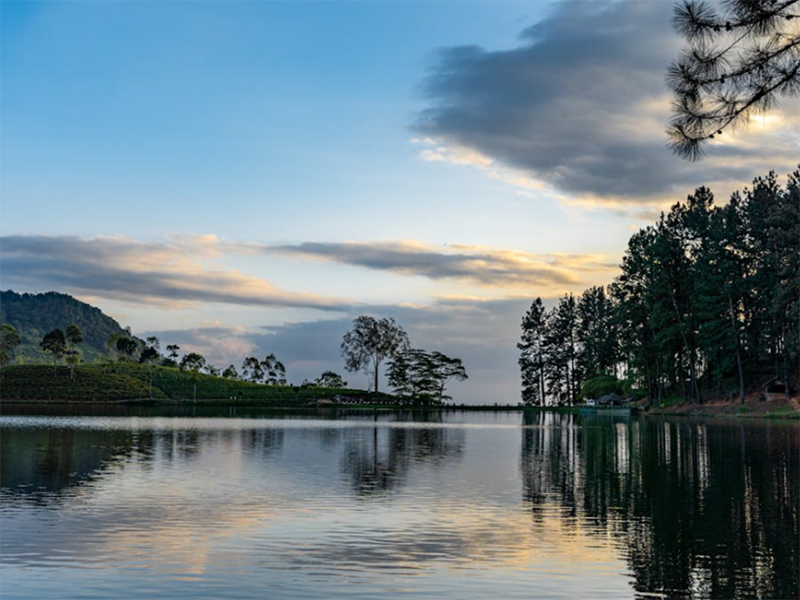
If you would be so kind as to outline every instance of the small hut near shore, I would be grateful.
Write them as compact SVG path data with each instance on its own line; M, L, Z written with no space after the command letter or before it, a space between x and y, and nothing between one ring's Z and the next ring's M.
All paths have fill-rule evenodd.
M788 394L787 384L776 377L766 382L762 387L761 401L766 401L781 400L786 398Z

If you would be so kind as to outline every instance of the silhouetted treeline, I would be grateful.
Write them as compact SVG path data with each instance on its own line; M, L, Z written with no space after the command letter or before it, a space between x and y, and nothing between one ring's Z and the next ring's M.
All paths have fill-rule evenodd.
M729 395L743 399L746 390L768 385L785 390L797 385L800 354L800 169L790 174L784 187L773 173L755 180L752 187L733 194L725 206L715 206L712 192L704 186L662 216L656 224L637 231L630 239L621 266L621 273L608 288L592 287L578 297L566 295L549 311L538 297L523 319L520 362L523 384L523 401L528 404L574 404L582 396L637 390L651 402L661 402L667 395L702 402L704 397Z

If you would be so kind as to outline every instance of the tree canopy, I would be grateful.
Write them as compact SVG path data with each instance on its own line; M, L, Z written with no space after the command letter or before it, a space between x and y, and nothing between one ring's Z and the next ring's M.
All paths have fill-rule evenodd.
M460 359L447 356L439 352L427 352L421 349L410 349L398 353L390 360L388 371L389 382L396 394L412 402L432 403L440 404L451 397L445 395L446 384L450 379L463 380L468 378L467 373Z
M261 363L263 368L264 380L267 385L287 385L285 365L277 359L274 353L269 353Z
M354 319L351 330L344 335L341 347L341 353L345 361L345 368L350 372L362 371L373 377L374 385L373 389L376 393L379 388L380 367L386 359L391 358L400 352L411 348L407 333L391 317L378 319L363 315Z
M312 383L319 387L338 389L345 388L347 384L340 375L332 371L325 371Z
M66 340L64 333L61 329L55 329L44 335L40 343L41 348L52 356L54 368L54 370L59 359L64 356L67 349Z
M185 355L180 362L180 366L181 370L196 372L200 372L207 364L205 358L199 353L192 352Z
M129 335L117 336L114 346L119 355L120 359L131 361L137 359L140 352L140 347L137 339Z
M667 72L667 79L674 95L672 119L668 131L671 149L680 156L696 161L704 153L707 142L727 129L739 125L755 111L762 111L772 108L780 97L794 97L800 93L800 5L797 0L723 0L720 9L705 0L684 0L676 6L673 25L687 43Z

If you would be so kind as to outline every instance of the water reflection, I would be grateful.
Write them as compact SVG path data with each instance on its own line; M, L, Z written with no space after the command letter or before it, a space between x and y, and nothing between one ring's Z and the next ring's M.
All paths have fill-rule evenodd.
M43 503L58 499L63 491L93 480L113 463L123 461L133 453L135 443L133 433L124 431L106 432L66 429L4 429L0 438L0 485L4 494L11 494L24 501Z
M444 427L416 428L392 428L380 427L376 417L374 427L359 430L358 435L350 435L345 443L341 461L342 469L349 477L354 490L361 497L382 495L402 487L414 463L426 463L439 466L449 460L455 460L460 456L464 442L464 430ZM442 423L441 413L402 414L392 415L397 422Z
M177 418L136 408L134 418L108 413L89 418L3 418L0 439L0 556L3 568L0 591L3 598L62 598L67 587L75 597L263 597L267 585L272 598L371 598L408 592L422 597L615 598L654 594L670 597L796 597L798 589L799 427L762 423L597 419L555 414L395 413L318 414L226 413L223 418L206 411Z
M599 526L594 535L612 534L633 571L636 591L679 596L730 598L738 597L793 598L800 592L800 528L798 519L800 492L800 431L797 426L712 420L704 421L643 419L637 420L609 417L585 418L538 413L526 414L525 424L535 426L524 429L520 464L524 495L535 521L554 502L568 515L582 515Z

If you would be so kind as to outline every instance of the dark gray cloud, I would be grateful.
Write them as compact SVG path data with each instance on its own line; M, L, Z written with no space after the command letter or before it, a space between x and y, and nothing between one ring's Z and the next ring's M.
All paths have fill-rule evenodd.
M665 69L680 47L680 40L670 27L673 2L626 0L612 2L597 0L569 0L557 3L549 17L521 33L521 46L512 49L493 51L474 46L441 49L422 88L431 105L419 117L413 128L433 143L475 150L484 156L519 170L560 190L593 199L623 201L649 201L689 190L697 184L731 181L746 182L762 172L765 161L773 168L791 167L796 158L787 140L759 146L725 145L699 166L681 161L666 151L664 130L669 114L669 99L664 80ZM432 160L447 160L448 151L440 149L426 154Z
M265 280L235 271L209 266L197 259L201 256L214 256L215 250L206 238L196 238L191 241L192 248L160 243L147 243L121 238L81 238L69 236L5 236L0 239L0 273L3 288L34 289L39 290L56 289L70 293L96 295L128 302L166 305L190 302L206 302L248 306L313 308L327 310L347 310L352 304L338 299L281 290Z
M416 275L436 280L451 279L470 281L484 286L510 287L519 286L534 286L560 290L581 283L580 274L610 272L618 267L597 255L537 255L523 252L457 245L441 250L420 244L407 242L361 242L333 243L307 242L302 244L271 247L264 247L267 251L387 271L404 275Z
M520 391L516 343L519 336L519 323L531 301L514 299L485 301L467 300L442 300L427 306L381 306L365 307L361 313L377 317L392 316L407 331L414 347L437 350L462 359L469 375L468 381L451 383L449 391L457 402L478 403L517 403ZM366 388L369 384L367 376L361 373L345 373L340 351L342 336L348 331L356 312L344 318L292 323L248 330L242 328L212 327L184 330L142 332L141 335L157 335L163 344L178 343L184 352L197 351L219 367L233 363L239 369L244 357L250 355L262 357L273 351L287 368L287 378L294 383L316 378L325 370L337 371L353 386Z

